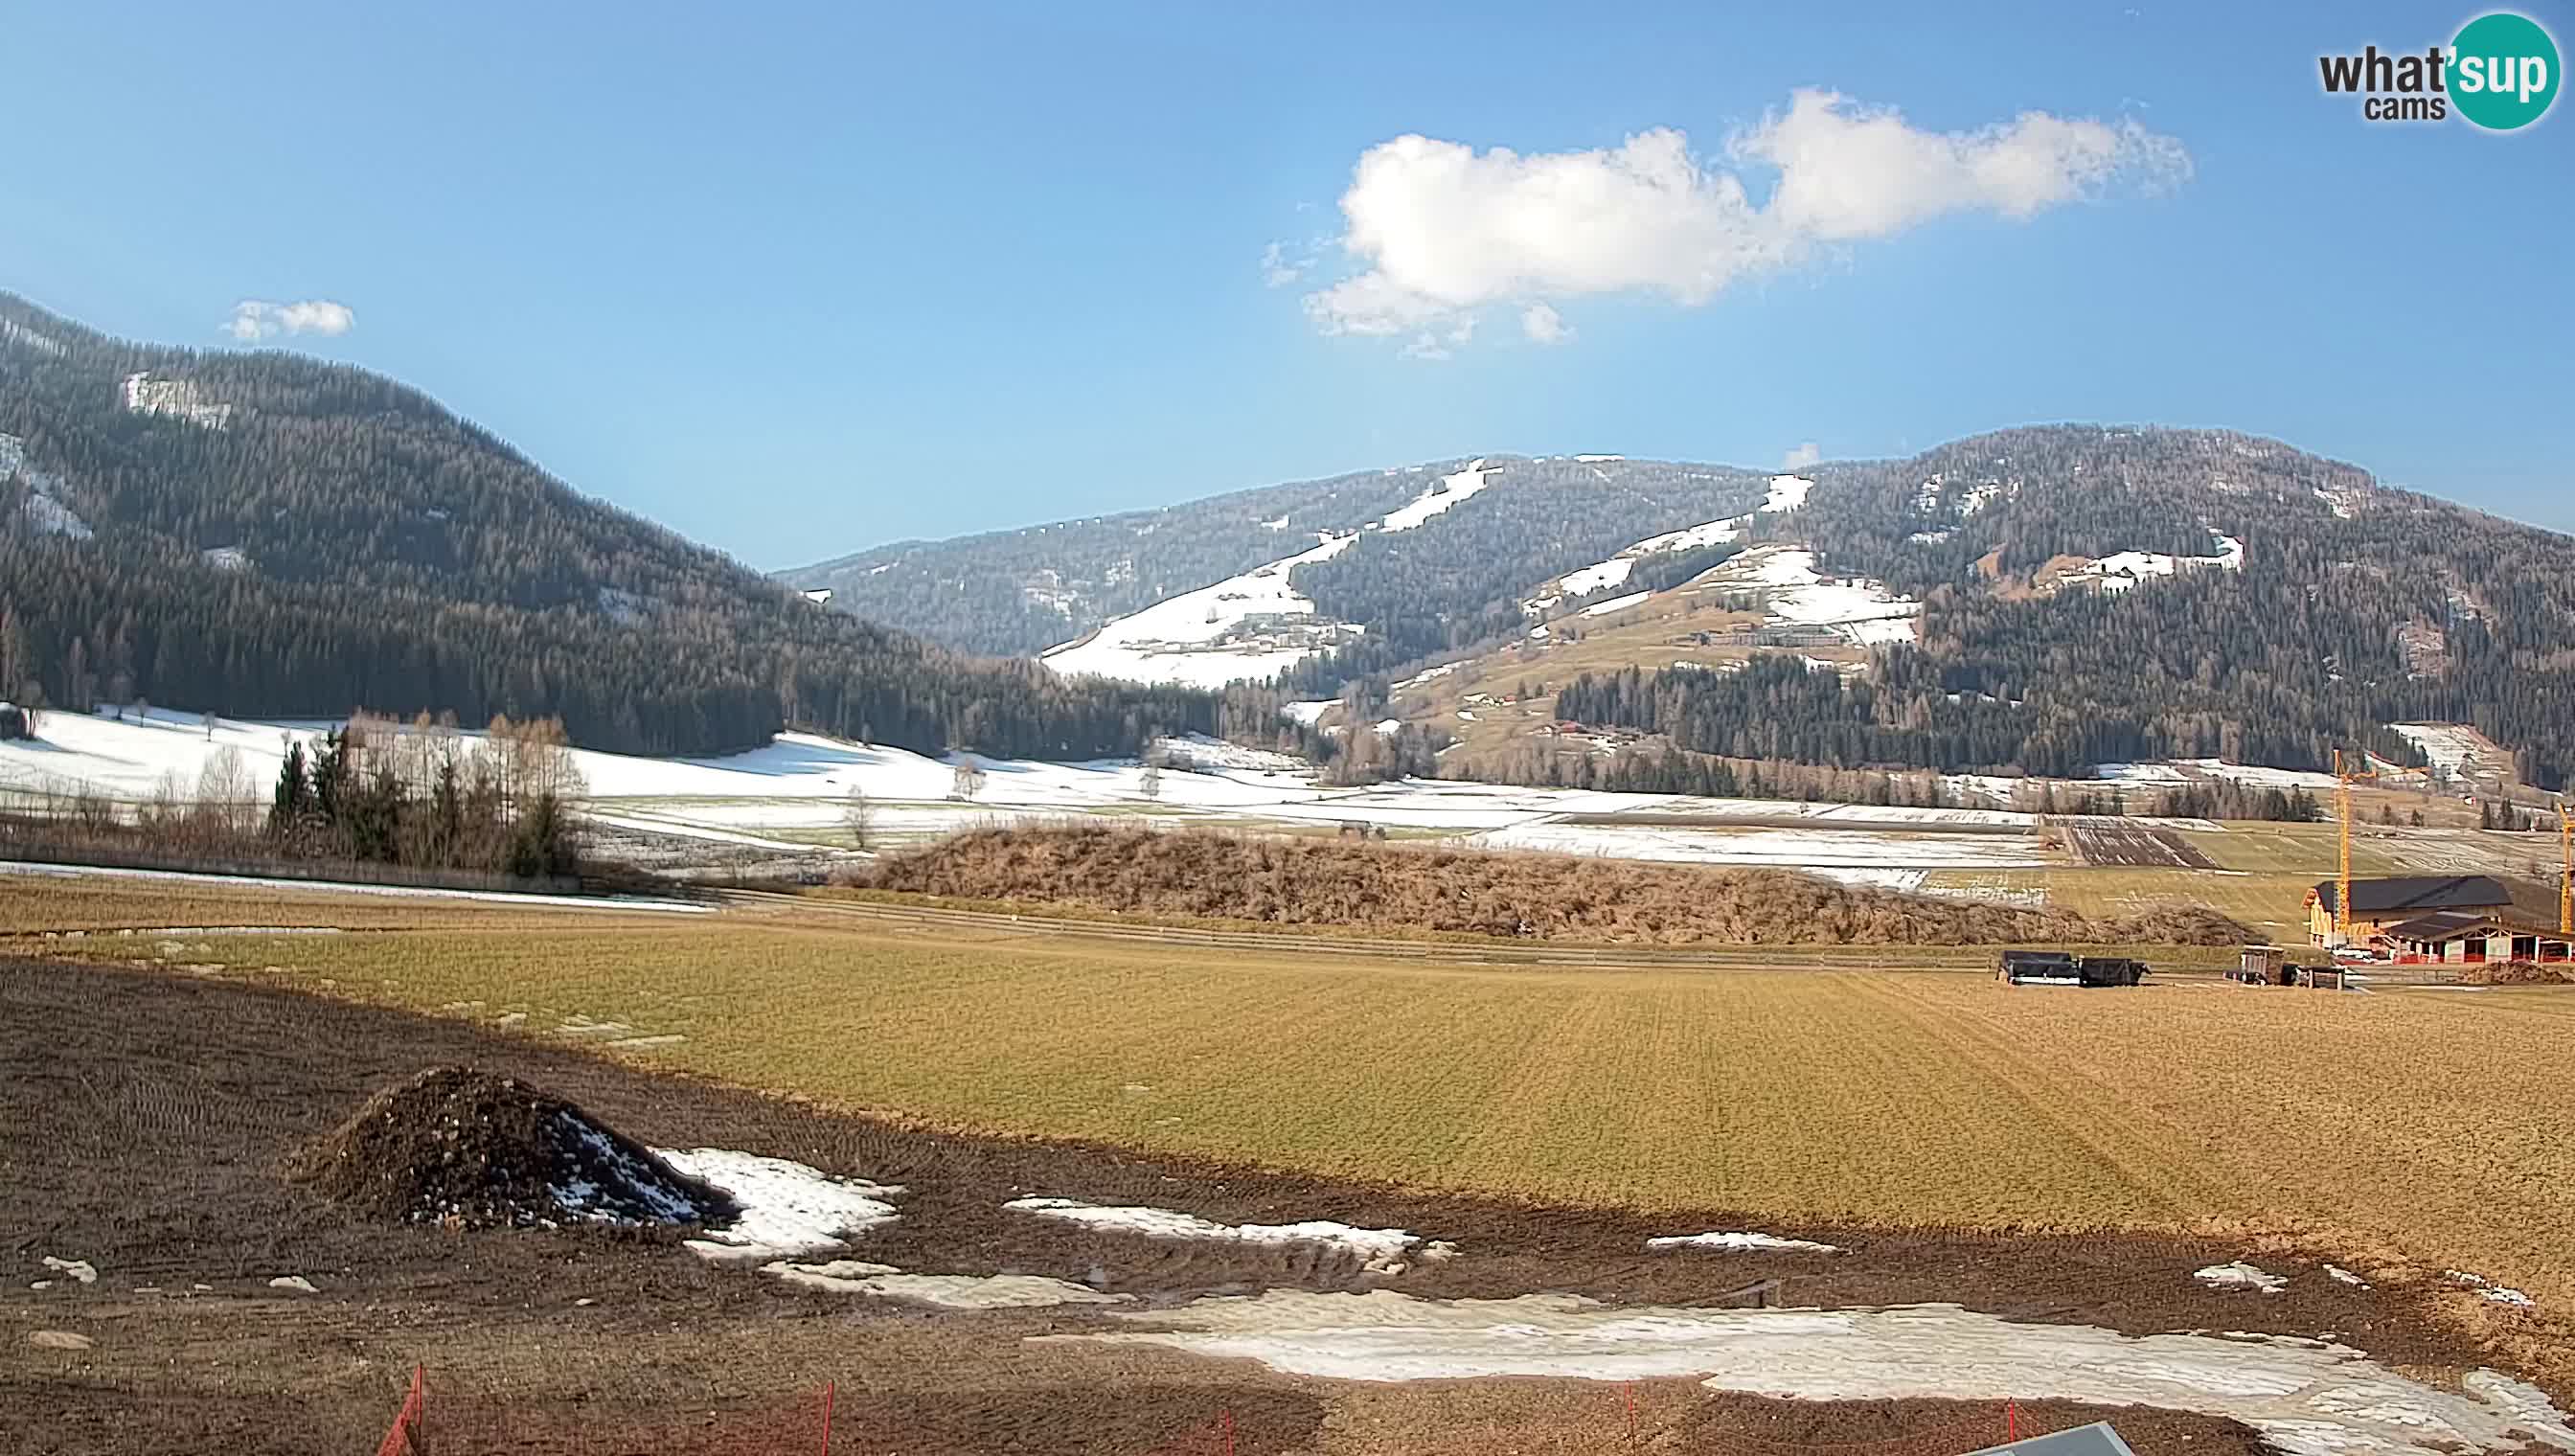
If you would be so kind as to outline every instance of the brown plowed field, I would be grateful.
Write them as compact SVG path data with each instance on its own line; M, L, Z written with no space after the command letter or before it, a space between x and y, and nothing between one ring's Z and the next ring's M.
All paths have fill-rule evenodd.
M2174 829L2122 821L2114 817L2066 821L2065 827L2078 853L2087 865L2215 868L2215 863Z
M1778 1279L1775 1301L1826 1307L1946 1300L2020 1319L2162 1329L2330 1330L2388 1363L2452 1373L2489 1358L2434 1323L2420 1289L2349 1289L2288 1254L2263 1261L2297 1275L2286 1294L2260 1300L2201 1288L2188 1272L2242 1251L2207 1240L2091 1235L2024 1238L1815 1224L1778 1230L1844 1245L1841 1257L1772 1253L1700 1259L1645 1255L1642 1239L1679 1229L1743 1227L1719 1209L1658 1216L1531 1207L1065 1144L943 1135L664 1074L450 1020L157 970L0 961L0 1450L16 1453L365 1451L382 1431L416 1362L469 1409L511 1411L513 1451L711 1451L727 1419L771 1419L829 1381L841 1390L840 1451L1141 1453L1203 1438L1215 1411L1234 1411L1239 1452L1488 1451L1629 1450L1624 1397L1613 1385L1517 1380L1374 1387L1270 1375L1255 1365L1131 1347L1025 1343L1024 1336L1098 1327L1085 1310L954 1312L813 1293L658 1242L552 1230L449 1230L371 1220L279 1176L290 1155L378 1088L435 1063L468 1063L535 1082L648 1144L743 1148L908 1186L902 1221L868 1236L860 1255L917 1271L1048 1274L1159 1300L1215 1291L1355 1287L1373 1278L1346 1263L1261 1248L1189 1249L1013 1213L1000 1204L1026 1191L1151 1204L1228 1220L1333 1219L1456 1240L1464 1255L1399 1276L1394 1287L1432 1296L1498 1296L1543 1289L1671 1306L1725 1302L1751 1280ZM1950 1456L1991 1440L1999 1409L1937 1402L1777 1403L1654 1381L1636 1388L1638 1445L1663 1452L1777 1452L1787 1447L1889 1441L1885 1456ZM2144 1456L2249 1456L2258 1446L2246 1428L2200 1416L2122 1411L2121 1428ZM97 1282L31 1290L46 1255L89 1261ZM2098 1413L2033 1407L2023 1432ZM38 1330L94 1339L83 1351L35 1346ZM280 1293L269 1279L306 1276L318 1293Z

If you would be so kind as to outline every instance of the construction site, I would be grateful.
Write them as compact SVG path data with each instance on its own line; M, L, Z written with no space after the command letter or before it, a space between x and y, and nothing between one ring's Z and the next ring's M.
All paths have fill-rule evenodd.
M2351 767L2338 750L2335 760L2339 868L2335 878L2317 883L2306 895L2309 944L2355 958L2366 957L2401 965L2566 962L2575 958L2575 819L2562 800L2556 803L2560 857L2553 917L2532 911L2500 878L2487 874L2404 874L2361 877L2353 874L2354 783L2377 776L2374 766Z

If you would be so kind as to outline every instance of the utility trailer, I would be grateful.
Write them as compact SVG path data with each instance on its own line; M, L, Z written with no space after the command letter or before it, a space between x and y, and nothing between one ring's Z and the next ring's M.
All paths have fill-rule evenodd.
M2283 948L2270 946L2244 946L2241 951L2238 967L2227 971L2227 978L2238 983L2263 986L2277 986L2291 984L2294 971Z
M2008 950L2001 953L1999 977L2010 984L2061 985L2084 987L2138 986L2150 968L2144 962L2123 957L2079 956L2067 952Z

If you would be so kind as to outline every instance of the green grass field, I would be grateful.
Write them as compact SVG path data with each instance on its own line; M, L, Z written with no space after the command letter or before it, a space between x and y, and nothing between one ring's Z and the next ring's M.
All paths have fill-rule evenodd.
M2560 1071L2575 992L2328 995L2167 979L2131 993L2012 989L1967 971L1873 972L1812 968L1792 949L1770 971L1432 966L1296 947L1224 953L1024 932L955 932L848 922L805 908L657 920L516 914L489 925L426 909L407 928L379 902L353 911L377 932L324 936L206 934L169 947L92 937L16 949L162 963L457 1016L693 1074L961 1128L1080 1138L1368 1179L1560 1202L1735 1211L1747 1217L1994 1226L2297 1229L2340 1246L2482 1272L2551 1298L2575 1297L2575 1151L2560 1134L2575 1099ZM228 913L196 894L183 923L298 923L248 897ZM2152 890L2159 871L2091 871L2103 900ZM284 913L329 918L318 899Z

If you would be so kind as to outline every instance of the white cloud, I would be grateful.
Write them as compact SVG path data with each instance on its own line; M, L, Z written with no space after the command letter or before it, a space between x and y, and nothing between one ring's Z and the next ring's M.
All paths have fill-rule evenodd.
M1780 468L1784 471L1793 472L1809 468L1819 463L1822 457L1816 443L1810 441L1801 443L1784 453Z
M311 300L287 303L245 300L236 304L233 316L222 331L239 342L255 342L284 335L316 334L335 337L349 332L356 323L354 312L343 304L326 300Z
M1472 316L1454 319L1437 333L1426 330L1417 333L1401 352L1406 357L1432 361L1443 361L1452 358L1454 349L1470 342L1477 322Z
M1945 213L1981 210L2017 220L2125 184L2151 189L2188 179L2191 162L2179 143L2136 125L2025 113L2007 123L1963 133L1929 133L1830 91L1799 90L1787 109L1728 139L1721 166L1692 155L1685 134L1666 127L1631 136L1616 149L1526 155L1407 134L1363 152L1340 204L1346 227L1340 243L1359 271L1305 297L1305 311L1323 333L1391 337L1439 330L1459 316L1503 301L1520 305L1525 333L1538 305L1560 326L1550 300L1616 293L1657 294L1685 307L1703 306L1736 281L1791 265L1821 247L1891 235ZM1776 172L1766 200L1755 203L1742 170Z
M1554 345L1569 341L1573 335L1573 329L1565 324L1557 310L1542 301L1527 305L1521 312L1521 324L1524 335L1530 340L1541 345Z
M1291 261L1287 258L1283 244L1274 241L1265 248L1261 263L1265 287L1278 288L1294 283L1302 276L1310 260L1302 259Z

